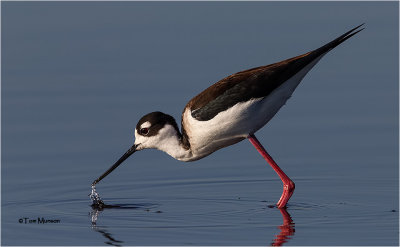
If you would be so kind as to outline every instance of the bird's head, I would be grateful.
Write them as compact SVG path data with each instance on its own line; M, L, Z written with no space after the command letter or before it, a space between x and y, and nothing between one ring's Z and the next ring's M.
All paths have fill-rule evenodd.
M163 150L162 147L169 138L172 137L180 136L179 128L175 120L172 116L165 114L161 112L152 112L142 117L138 122L135 129L135 142L136 150L140 150L145 149L154 148Z
M156 148L165 152L172 143L171 142L179 140L181 137L178 126L175 120L172 116L165 114L161 112L152 112L142 117L138 122L135 129L135 141L132 147L128 151L123 154L121 158L102 175L93 182L92 185L96 184L110 173L120 165L124 161L130 156L137 151L146 149Z

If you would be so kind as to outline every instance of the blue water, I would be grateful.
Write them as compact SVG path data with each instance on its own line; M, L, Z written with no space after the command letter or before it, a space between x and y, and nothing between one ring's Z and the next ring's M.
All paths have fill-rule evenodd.
M394 2L248 2L147 2L2 2L2 130L1 197L2 245L343 245L399 245L398 94L398 3ZM331 52L307 75L292 97L271 122L255 135L297 186L286 211L271 207L280 197L282 185L278 177L247 140L219 151L201 160L190 163L179 162L156 150L147 150L135 153L96 187L105 203L113 207L100 210L92 209L89 197L91 183L117 160L134 142L134 128L141 115L157 110L171 114L180 121L180 114L187 101L219 79L238 71L279 61L316 48L364 21L367 28Z

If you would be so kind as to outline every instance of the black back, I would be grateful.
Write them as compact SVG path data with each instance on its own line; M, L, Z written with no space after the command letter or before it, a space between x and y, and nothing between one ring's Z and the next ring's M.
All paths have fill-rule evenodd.
M191 111L192 117L200 121L206 121L211 119L216 116L219 112L226 110L238 103L247 101L254 98L259 98L266 97L277 88L317 58L326 53L363 29L356 31L362 24L340 36L327 44L315 50L296 57L291 58L280 62L243 71L231 75L219 81L192 99L187 105Z

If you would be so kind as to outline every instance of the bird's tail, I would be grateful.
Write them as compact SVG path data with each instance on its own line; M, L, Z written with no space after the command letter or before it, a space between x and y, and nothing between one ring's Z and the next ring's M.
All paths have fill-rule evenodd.
M362 24L350 30L332 41L317 49L311 52L315 57L317 57L328 52L342 43L356 34L365 29L363 28L360 29L365 23Z

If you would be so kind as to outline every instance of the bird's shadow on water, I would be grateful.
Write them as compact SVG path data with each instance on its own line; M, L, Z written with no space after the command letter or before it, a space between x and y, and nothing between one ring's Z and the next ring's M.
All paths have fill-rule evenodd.
M96 225L96 223L101 212L105 210L115 209L120 210L134 210L147 208L153 206L149 204L113 204L115 205L105 204L102 200L100 204L91 204L92 210L90 214L91 218L91 226L94 231L99 232L102 236L106 238L105 244L116 246L121 246L124 242L120 240L115 239L112 235L107 229L107 227L100 227ZM281 230L275 237L270 245L273 246L281 246L294 236L295 230L295 224L293 220L285 207L278 209L282 216L282 224L276 227ZM276 210L276 206L267 206L275 210Z

